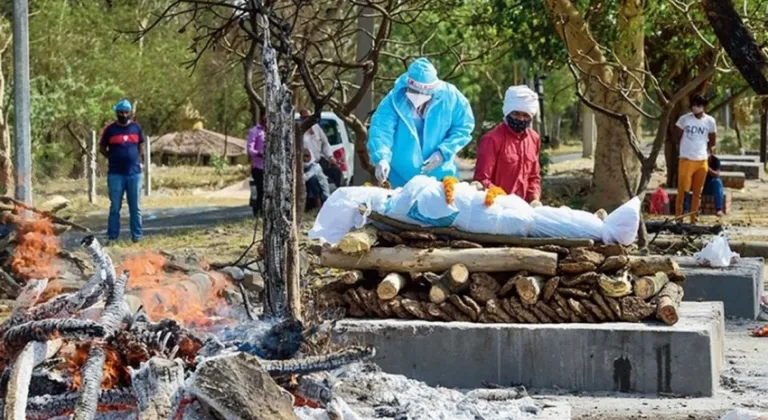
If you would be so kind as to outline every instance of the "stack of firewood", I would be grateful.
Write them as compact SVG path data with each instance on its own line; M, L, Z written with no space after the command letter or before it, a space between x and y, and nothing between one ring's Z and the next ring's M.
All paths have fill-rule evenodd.
M656 317L668 325L676 324L683 291L681 284L685 278L674 261L665 256L631 256L623 246L594 244L591 240L573 239L509 238L470 234L447 228L419 228L392 221L378 214L375 220L384 222L382 230L370 225L349 233L336 246L323 248L321 261L324 266L345 270L336 281L321 288L321 301L324 306L343 308L348 316L366 318L389 318L496 323L638 322ZM487 240L480 243L466 238Z

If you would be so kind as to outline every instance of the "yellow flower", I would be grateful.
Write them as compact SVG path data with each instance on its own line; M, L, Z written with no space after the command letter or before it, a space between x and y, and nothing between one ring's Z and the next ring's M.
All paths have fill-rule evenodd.
M459 181L456 177L450 176L446 176L442 181L444 188L446 199L446 204L453 204L454 200L455 186Z
M493 186L487 190L484 202L485 207L489 207L493 205L496 197L500 195L506 195L505 191L501 187Z

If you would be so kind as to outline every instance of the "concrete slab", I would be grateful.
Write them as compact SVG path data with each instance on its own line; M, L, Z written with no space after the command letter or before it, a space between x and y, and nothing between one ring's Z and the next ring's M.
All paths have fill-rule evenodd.
M699 267L693 257L677 257L676 260L687 277L684 287L684 301L719 301L724 303L725 317L736 318L756 319L760 312L760 301L764 288L764 258L743 258L729 267L723 268Z
M656 323L552 324L486 324L391 320L343 320L337 324L337 329L346 339L375 346L377 351L376 362L385 372L403 375L436 386L463 388L481 388L483 381L504 385L519 384L534 388L558 388L591 392L612 391L649 394L666 393L684 396L711 396L717 388L724 358L724 325L722 304L718 302L693 303L683 302L680 320L674 327Z
M747 180L751 180L760 179L763 174L763 167L762 163L756 162L721 162L721 171L730 172L743 172Z
M718 159L722 162L755 162L755 163L759 162L759 155L717 155Z

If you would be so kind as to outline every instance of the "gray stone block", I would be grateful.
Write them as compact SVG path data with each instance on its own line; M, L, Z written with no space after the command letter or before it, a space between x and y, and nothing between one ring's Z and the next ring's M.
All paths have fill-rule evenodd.
M684 301L718 301L723 302L726 317L737 318L756 319L760 312L760 300L763 294L764 286L764 258L743 258L726 268L715 268L698 266L693 257L679 257L675 259L681 267L681 271L686 274L687 278L684 284Z
M491 324L390 320L345 320L338 323L337 330L347 339L376 346L376 362L386 372L403 375L436 386L467 388L481 387L484 381L505 385L523 385L534 388L559 388L589 392L614 391L645 394L666 393L688 396L711 396L718 385L724 357L723 341L724 327L722 304L718 302L696 303L683 302L679 322L672 327L657 323L549 324Z
M760 179L763 173L763 164L758 162L722 162L721 171L730 172L743 172L747 180L751 180Z
M755 162L753 163L759 162L759 155L717 155L717 157L722 163L729 162Z

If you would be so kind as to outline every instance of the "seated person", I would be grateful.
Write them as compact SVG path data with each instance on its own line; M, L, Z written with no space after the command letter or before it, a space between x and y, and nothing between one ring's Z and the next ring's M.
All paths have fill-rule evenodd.
M329 196L329 185L328 180L321 167L315 160L313 155L309 148L305 148L303 154L304 166L303 179L306 189L306 201L305 212L322 206Z
M721 162L714 154L714 147L710 152L708 159L708 171L702 193L704 195L712 195L714 200L717 217L722 217L724 214L724 189L722 181L720 177L721 166ZM691 195L686 193L685 202L685 213L689 212L690 207Z
M306 131L303 136L304 147L310 150L315 159L322 169L327 178L338 187L343 186L343 173L338 163L334 158L328 138L319 124L315 124ZM303 121L311 117L311 113L306 109L301 109L300 114Z

